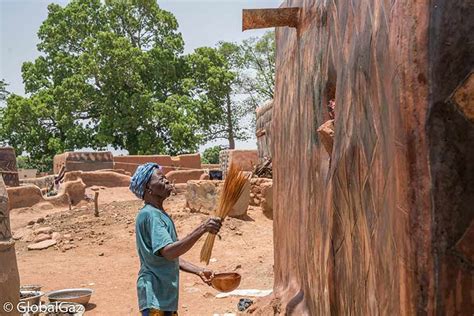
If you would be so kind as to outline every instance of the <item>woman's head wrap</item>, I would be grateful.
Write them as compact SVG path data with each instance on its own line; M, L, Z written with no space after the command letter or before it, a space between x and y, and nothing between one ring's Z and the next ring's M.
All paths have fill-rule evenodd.
M129 188L138 198L143 199L146 185L150 179L154 172L154 169L157 168L161 170L161 168L158 164L150 162L139 166L132 177Z

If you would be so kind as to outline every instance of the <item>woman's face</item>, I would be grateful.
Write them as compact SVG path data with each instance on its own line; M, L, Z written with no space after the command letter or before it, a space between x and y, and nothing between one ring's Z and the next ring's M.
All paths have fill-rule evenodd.
M172 185L170 183L161 170L157 169L155 169L155 171L150 180L148 184L148 187L151 191L151 195L166 198L170 195L173 189Z

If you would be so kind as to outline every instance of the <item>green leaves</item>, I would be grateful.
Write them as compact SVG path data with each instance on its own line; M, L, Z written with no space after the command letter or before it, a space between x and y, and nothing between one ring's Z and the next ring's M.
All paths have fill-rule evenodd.
M206 96L199 97L194 87L194 80L186 77L191 74L182 52L184 44L176 20L172 14L160 9L154 0L125 0L121 1L73 0L63 7L55 4L48 5L48 16L38 31L40 56L32 62L25 62L22 69L27 97L11 96L2 115L1 137L9 144L29 153L32 159L39 159L43 156L51 157L60 151L79 149L84 147L101 148L110 145L116 148L127 149L130 154L143 153L183 153L196 150L203 140L203 130L209 126L209 120L219 113ZM210 113L210 119L203 114Z
M233 149L235 139L248 138L247 127L255 104L266 98L271 98L273 93L274 43L272 35L267 35L261 40L250 40L240 44L220 42L216 48L203 47L186 56L182 55L184 45L175 17L170 13L160 9L155 0L72 0L64 7L54 4L48 5L48 16L38 31L40 58L23 63L22 72L27 97L6 94L4 82L0 87L0 97L7 98L7 107L0 109L0 140L17 148L17 152L27 152L32 162L49 162L54 155L63 151L84 148L103 148L110 145L117 149L126 149L131 154L178 154L194 152L206 141L225 138Z
M206 164L219 164L219 157L220 151L224 149L225 148L219 145L215 145L217 146L210 147L204 150L203 154L202 155L202 162Z

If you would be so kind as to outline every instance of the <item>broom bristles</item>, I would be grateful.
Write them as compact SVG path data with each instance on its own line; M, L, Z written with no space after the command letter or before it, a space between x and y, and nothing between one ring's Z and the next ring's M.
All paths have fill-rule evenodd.
M222 220L224 220L240 197L243 191L245 185L248 178L244 173L237 168L237 166L231 163L230 167L225 179L223 189L220 196L219 202L219 206L217 210L215 215ZM203 246L201 250L200 257L201 262L208 264L211 256L215 238L215 234L208 233L207 237Z

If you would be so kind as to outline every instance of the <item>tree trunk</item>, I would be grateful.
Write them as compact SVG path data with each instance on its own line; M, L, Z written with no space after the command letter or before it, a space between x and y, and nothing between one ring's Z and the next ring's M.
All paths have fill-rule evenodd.
M228 133L229 149L235 149L234 130L233 131L232 117L231 100L230 95L231 94L227 93L227 114L226 112L227 118L227 129Z

